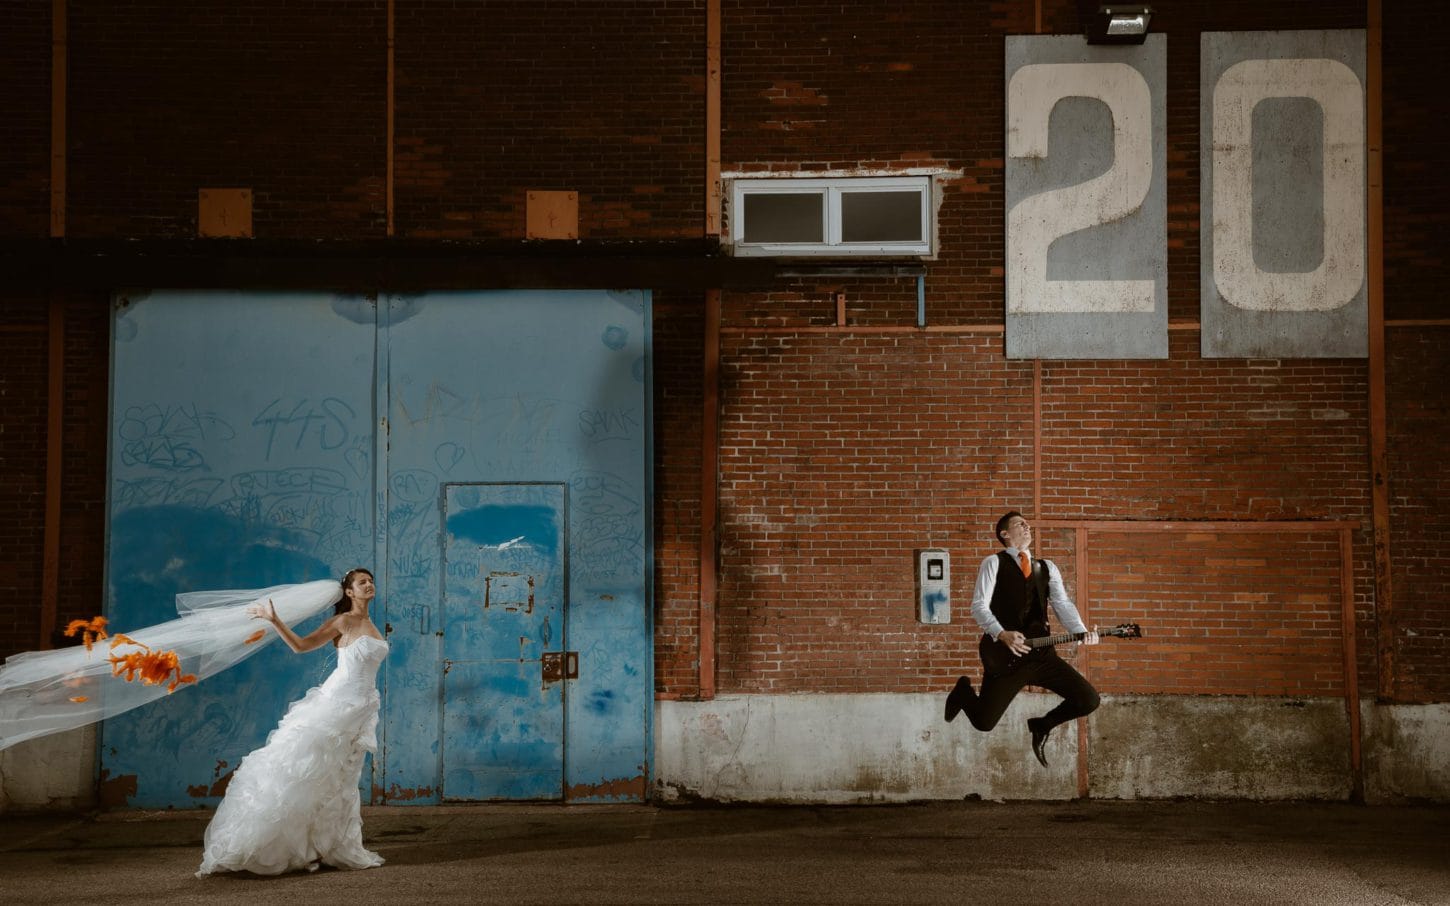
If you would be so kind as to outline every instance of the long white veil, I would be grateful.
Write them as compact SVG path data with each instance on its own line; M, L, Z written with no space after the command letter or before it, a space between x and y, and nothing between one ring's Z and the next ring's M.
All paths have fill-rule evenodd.
M7 659L0 669L0 750L28 739L90 724L142 705L168 694L168 684L149 685L115 676L108 660L111 640L101 640L90 650L80 646L50 651L20 653ZM281 620L292 626L341 599L341 586L336 578L261 589L199 592L177 595L178 619L136 630L113 628L155 651L176 651L182 674L194 674L198 682L242 661L273 640L277 635L269 625L246 614L247 605L271 599ZM139 649L124 645L117 648L117 655Z

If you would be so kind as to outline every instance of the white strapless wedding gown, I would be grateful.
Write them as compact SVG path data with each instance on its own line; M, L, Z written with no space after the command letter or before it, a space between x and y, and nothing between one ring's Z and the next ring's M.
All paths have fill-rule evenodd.
M223 799L207 829L199 877L223 871L246 871L267 876L299 869L316 869L320 863L349 870L380 866L384 859L363 847L358 783L365 753L375 751L380 696L376 688L376 673L389 648L387 641L364 636L337 651L338 665L325 681L293 704L263 746L246 756L235 771Z

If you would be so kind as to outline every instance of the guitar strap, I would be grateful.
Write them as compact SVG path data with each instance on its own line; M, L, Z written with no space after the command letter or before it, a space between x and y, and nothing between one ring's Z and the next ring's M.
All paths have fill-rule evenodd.
M1051 635L1051 609L1049 601L1049 575L1046 560L1032 559L1033 582L1036 587L1042 614L1043 626Z

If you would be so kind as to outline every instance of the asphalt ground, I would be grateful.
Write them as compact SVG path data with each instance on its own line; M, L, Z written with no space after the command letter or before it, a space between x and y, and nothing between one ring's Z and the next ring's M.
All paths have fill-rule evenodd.
M243 874L194 878L208 812L108 812L85 815L0 815L0 904L124 904L283 903L299 906L433 903L906 904L924 903L1093 904L1450 904L1450 806L1361 807L1348 804L1076 801L1061 803L942 803L852 806L597 806L507 805L364 808L364 840L388 860L383 867L354 873L327 869L266 879Z

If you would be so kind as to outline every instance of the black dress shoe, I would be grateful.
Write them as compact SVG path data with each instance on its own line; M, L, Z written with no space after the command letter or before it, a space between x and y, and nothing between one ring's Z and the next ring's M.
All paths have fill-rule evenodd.
M1045 768L1048 764L1045 754L1045 746L1052 728L1043 725L1043 718L1030 718L1027 722L1028 727L1031 732L1032 750L1037 759Z
M944 717L947 722L951 722L968 704L970 700L975 694L970 681L966 676L961 676L957 681L952 691L948 694L945 705Z

